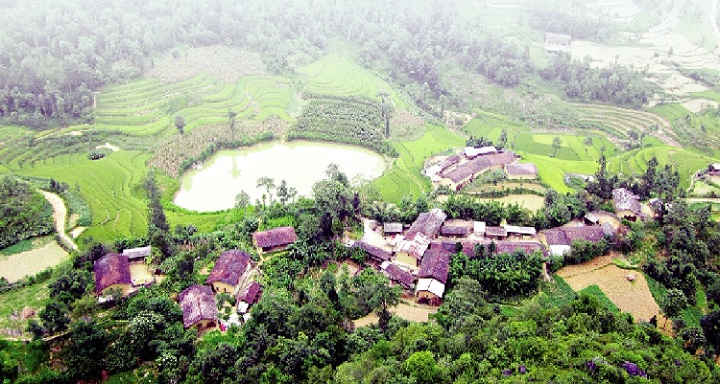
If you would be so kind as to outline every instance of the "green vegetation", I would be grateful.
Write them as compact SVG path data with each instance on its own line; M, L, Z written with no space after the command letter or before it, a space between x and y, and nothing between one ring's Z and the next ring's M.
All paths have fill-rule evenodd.
M619 308L611 301L597 285L591 285L577 292L582 295L582 294L594 297L605 309L612 313L619 314L620 312Z
M35 191L28 183L7 176L0 179L0 229L0 249L2 249L32 237L45 235L54 231L54 224L52 218L52 207L39 192Z

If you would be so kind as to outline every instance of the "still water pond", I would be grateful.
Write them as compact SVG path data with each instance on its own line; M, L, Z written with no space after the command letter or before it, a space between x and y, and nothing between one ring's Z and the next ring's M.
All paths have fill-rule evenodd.
M277 184L283 179L287 181L289 187L295 187L300 195L310 196L312 187L315 182L326 177L325 172L329 164L334 163L351 179L359 175L367 179L373 179L381 176L385 168L384 158L374 152L360 147L337 144L299 141L301 142L280 143L276 142L257 145L246 149L220 151L200 168L188 172L181 178L181 187L174 200L175 204L180 207L201 212L208 212L232 208L235 204L235 196L243 190L249 194L253 203L265 193L265 188L257 188L257 180L264 176L270 177Z

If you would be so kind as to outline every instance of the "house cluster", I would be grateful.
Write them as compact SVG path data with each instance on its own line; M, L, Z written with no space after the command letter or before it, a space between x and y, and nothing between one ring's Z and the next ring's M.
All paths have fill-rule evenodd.
M127 249L120 254L116 253L109 253L98 259L94 263L95 285L99 303L103 304L114 300L113 294L118 293L123 297L129 296L135 292L140 288L149 286L155 283L155 277L147 273L139 273L148 269L144 268L144 261L151 254L152 248L148 246L139 248ZM141 268L133 268L132 265L139 265Z
M478 176L488 171L495 170L500 170L505 172L507 179L535 179L538 173L537 168L534 164L518 162L519 158L514 152L503 149L499 150L492 146L480 147L482 148L466 147L461 154L454 155L446 158L441 161L426 168L424 172L434 183L446 186L457 191L474 180Z
M608 218L615 216L608 213L589 213L583 220L574 222L570 225L538 232L532 227L516 226L512 225L490 226L481 221L447 220L447 215L441 210L436 208L419 215L415 222L408 226L401 223L383 223L384 244L372 244L363 240L355 242L354 246L365 250L368 256L368 263L388 276L393 283L401 285L406 291L411 291L421 302L439 305L443 298L448 277L451 256L461 251L469 257L475 257L479 245L492 255L515 252L521 250L528 254L540 252L545 256L555 255L562 256L568 252L573 241L580 240L597 242L616 233L615 227Z
M645 218L643 213L641 204L637 196L627 189L623 188L619 188L612 191L613 203L616 214L619 218L634 222Z

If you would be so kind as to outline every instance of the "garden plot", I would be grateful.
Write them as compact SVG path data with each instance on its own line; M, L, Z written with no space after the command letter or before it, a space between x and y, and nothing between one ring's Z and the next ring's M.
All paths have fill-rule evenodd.
M639 272L625 270L613 265L612 260L618 255L610 255L596 258L588 262L563 268L557 272L558 276L562 277L576 292L596 284L610 300L622 311L632 314L636 322L648 321L654 316L660 317L660 309L653 297L643 274ZM628 275L634 276L634 281L629 281Z
M414 303L402 302L395 307L390 308L390 310L394 315L406 320L416 322L429 322L429 316L437 313L439 307L426 306ZM374 313L368 315L353 322L356 328L369 325L376 324L379 320L378 316Z
M6 278L8 282L13 283L26 276L33 276L42 271L48 268L54 267L68 259L68 253L56 242L51 242L43 247L9 256L0 256L0 277Z

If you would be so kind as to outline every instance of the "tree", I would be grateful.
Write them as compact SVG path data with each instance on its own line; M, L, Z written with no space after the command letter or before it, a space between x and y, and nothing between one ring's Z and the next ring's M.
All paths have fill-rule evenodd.
M401 293L401 288L397 285L391 286L389 279L384 275L376 272L371 269L364 269L353 281L354 291L360 306L368 311L372 310L376 312L379 318L379 325L382 330L385 331L392 315L388 308L398 304Z
M250 203L250 197L248 193L243 190L236 195L235 200L235 208L239 209L243 209L243 214L246 215L247 213L247 207Z
M682 290L676 289L669 289L665 298L662 300L661 305L663 311L668 318L673 318L679 315L682 310L688 306L688 301L685 295Z
M409 375L415 378L419 384L426 383L428 384L441 382L440 378L442 374L442 370L438 365L432 352L428 351L420 351L412 354L405 362L405 368Z
M155 180L154 173L149 172L145 180L144 185L148 199L148 214L149 218L148 235L151 245L160 251L164 259L171 256L172 252L172 245L169 240L170 236L169 231L169 226L161 201L160 193Z
M185 118L181 115L176 115L174 118L174 123L177 129L180 134L184 134L184 128L186 124Z
M558 136L555 136L553 139L552 143L553 153L551 157L556 157L557 153L557 152L561 147L562 143L562 139Z
M233 111L229 111L228 114L230 130L233 131L234 131L236 122L236 119L237 113Z
M262 187L266 189L267 196L270 200L271 205L273 201L273 191L276 187L275 185L275 181L271 178L264 176L257 179L257 189ZM266 196L264 193L263 198L263 203L264 205Z
M496 143L496 147L499 149L504 149L507 144L507 133L506 129L503 129Z
M70 374L77 380L95 380L99 378L105 365L106 350L109 339L108 335L99 326L94 320L88 321L80 320L72 324L71 345L66 351L65 361L68 367Z
M64 304L55 300L52 300L47 304L45 308L40 311L38 315L43 322L44 327L51 334L57 333L65 330L70 322L70 318L68 316L68 309Z

